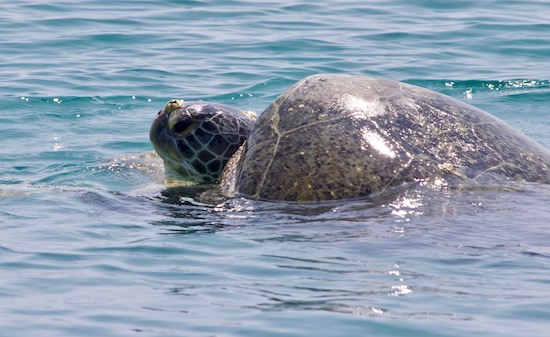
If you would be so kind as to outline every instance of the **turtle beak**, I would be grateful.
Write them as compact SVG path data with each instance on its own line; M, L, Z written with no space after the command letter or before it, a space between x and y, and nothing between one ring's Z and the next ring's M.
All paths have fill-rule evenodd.
M150 140L154 147L156 151L160 154L165 152L169 148L172 143L172 140L168 133L168 119L166 114L162 110L154 120L151 126L150 131Z
M170 158L177 161L181 159L181 155L178 150L178 144L180 140L188 136L200 125L185 109L175 109L177 110L169 111L163 110L155 119L152 124L150 130L150 140L158 154L165 159Z

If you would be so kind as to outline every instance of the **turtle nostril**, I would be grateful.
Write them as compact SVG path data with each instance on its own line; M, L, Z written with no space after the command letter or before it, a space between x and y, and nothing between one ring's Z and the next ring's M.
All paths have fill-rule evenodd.
M173 125L172 130L175 133L179 134L184 132L194 125L194 122L190 120L182 120L184 121L179 121Z

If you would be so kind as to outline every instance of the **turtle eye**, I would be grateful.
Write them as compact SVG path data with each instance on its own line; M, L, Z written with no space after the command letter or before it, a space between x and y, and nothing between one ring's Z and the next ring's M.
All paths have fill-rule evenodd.
M182 120L184 121L179 121L172 126L172 131L178 134L191 131L196 125L197 124L190 120Z

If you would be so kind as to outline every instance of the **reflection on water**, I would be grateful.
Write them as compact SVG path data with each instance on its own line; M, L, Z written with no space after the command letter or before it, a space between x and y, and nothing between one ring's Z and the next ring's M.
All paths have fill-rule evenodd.
M397 222L405 222L410 221L410 217L416 215L423 215L421 208L424 206L423 201L423 195L410 193L404 196L401 196L393 202L388 205L392 210L392 214L401 219L398 219Z

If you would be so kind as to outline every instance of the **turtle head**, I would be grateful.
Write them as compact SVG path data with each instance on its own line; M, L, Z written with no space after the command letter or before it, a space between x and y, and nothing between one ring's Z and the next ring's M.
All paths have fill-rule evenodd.
M211 183L218 182L221 174L227 162L248 137L256 116L226 105L204 102L185 102L181 100L173 100L168 102L165 108L159 112L150 129L150 139L156 151L163 160L168 173L182 179L200 183Z

